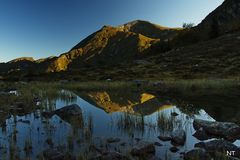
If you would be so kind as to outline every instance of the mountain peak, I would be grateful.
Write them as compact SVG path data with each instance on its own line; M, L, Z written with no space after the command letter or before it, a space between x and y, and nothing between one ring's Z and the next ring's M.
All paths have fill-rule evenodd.
M118 28L120 28L124 29L128 31L134 30L134 28L145 27L150 27L148 26L155 27L162 30L166 29L170 29L171 28L161 26L156 24L154 24L148 21L142 20L133 20L135 21L131 21L122 25L118 26Z
M21 58L17 58L8 62L8 63L12 63L22 61L31 61L31 62L35 61L33 57L19 57Z
M176 32L176 30L180 30L176 28L173 28L165 27L149 22L150 21L139 20L135 20L124 24L117 27L118 28L123 31L128 32L132 32L144 35L145 36L151 38L159 39L163 39L164 40L169 38L170 39L175 36Z

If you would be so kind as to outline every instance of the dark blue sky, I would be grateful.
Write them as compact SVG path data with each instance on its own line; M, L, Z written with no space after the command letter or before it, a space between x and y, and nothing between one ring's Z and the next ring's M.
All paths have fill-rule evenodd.
M77 43L91 33L99 29L104 25L119 25L133 20L140 19L145 20L165 26L174 27L181 27L183 22L192 22L196 24L200 23L202 19L223 2L225 0L140 0L59 0L0 0L0 61L8 61L17 57L21 57L25 56L39 58L60 54L67 51Z

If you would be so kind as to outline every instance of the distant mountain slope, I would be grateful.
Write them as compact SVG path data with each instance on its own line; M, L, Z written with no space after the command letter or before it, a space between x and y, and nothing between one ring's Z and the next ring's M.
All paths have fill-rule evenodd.
M8 72L8 73L12 71L17 71L29 69L31 67L35 64L35 60L31 57L20 57L22 58L18 58L10 61L6 63L1 63L0 66L0 73L4 72Z
M133 21L117 27L121 29L124 31L138 33L148 37L158 39L165 40L172 39L177 33L182 28L173 28L165 27L155 24L148 22L149 21L135 20L137 21Z
M91 35L81 42L74 47L69 53L62 55L67 57L72 60L69 68L77 68L86 64L105 65L114 65L125 61L129 61L135 58L147 53L147 49L152 45L159 41L159 39L154 39L135 33L126 31L122 31L121 29L109 26L105 26L99 31Z
M71 70L76 70L87 65L115 65L123 62L130 61L148 52L147 50L154 44L161 40L159 38L167 38L168 34L171 38L176 32L172 29L160 27L149 22L141 21L135 21L134 25L130 26L128 24L128 29L121 27L123 26L115 27L109 26L105 26L98 31L92 34L73 47L68 53L64 53L57 57L51 57L35 61L30 58L20 58L1 65L0 72L7 72L7 73L11 70L19 70L38 73L45 72L57 72ZM139 29L141 24L145 24L144 28L149 32L144 32L144 30ZM157 38L149 38L143 34L150 35L150 32L153 37L159 37Z

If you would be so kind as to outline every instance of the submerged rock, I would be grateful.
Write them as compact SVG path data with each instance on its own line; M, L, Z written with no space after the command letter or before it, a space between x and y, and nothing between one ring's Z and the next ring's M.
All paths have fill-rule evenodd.
M115 143L120 142L120 138L108 138L107 141L109 143Z
M90 159L91 160L127 160L127 157L123 156L121 153L117 152L104 152L103 154Z
M209 153L207 153L205 149L200 148L196 148L184 154L184 160L199 160L197 159L202 160L211 160L211 157Z
M200 129L205 131L208 135L225 138L225 139L230 140L235 140L239 138L240 136L240 126L234 123L228 122L213 122L204 120L196 119L195 119L193 123L194 129L198 131Z
M180 129L178 129L174 130L171 134L171 141L173 144L180 145L184 145L186 140L186 134L184 130Z
M76 160L76 157L70 153L68 152L67 152L66 148L61 146L57 146L56 148L48 149L44 150L41 155L40 158L40 159L49 160Z
M158 136L158 138L162 141L170 141L172 139L171 136Z
M154 144L155 146L159 146L159 147L164 145L160 144L162 143L156 142Z
M173 148L172 146L169 150L174 153L180 150L178 148L173 146Z
M131 154L134 156L146 156L150 154L155 154L155 147L153 143L151 143L142 141L138 143L134 145L134 146L131 151Z
M65 155L61 152L55 149L47 149L49 150L45 150L43 153L43 157L47 160L64 160L65 159Z
M206 142L202 142L195 144L195 147L202 148L206 150L207 152L212 153L218 152L225 153L225 155L227 155L227 151L233 151L235 152L234 156L236 157L240 157L240 148L237 146L233 144L232 143L225 140L211 140L213 141Z

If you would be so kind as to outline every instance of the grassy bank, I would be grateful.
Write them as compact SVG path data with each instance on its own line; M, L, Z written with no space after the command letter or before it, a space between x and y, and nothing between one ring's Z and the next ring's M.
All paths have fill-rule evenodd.
M95 90L125 90L132 89L140 91L140 90L147 91L151 90L155 91L172 92L172 93L179 92L179 93L194 92L198 93L205 92L205 94L210 93L219 93L228 91L232 91L240 88L240 77L235 79L204 79L182 80L172 80L150 81L145 80L131 81L94 81L84 82L70 81L48 82L2 82L0 84L0 91L7 90L19 90L23 92L29 92L34 93L40 90L51 91L62 89L71 90L80 90L84 91Z

